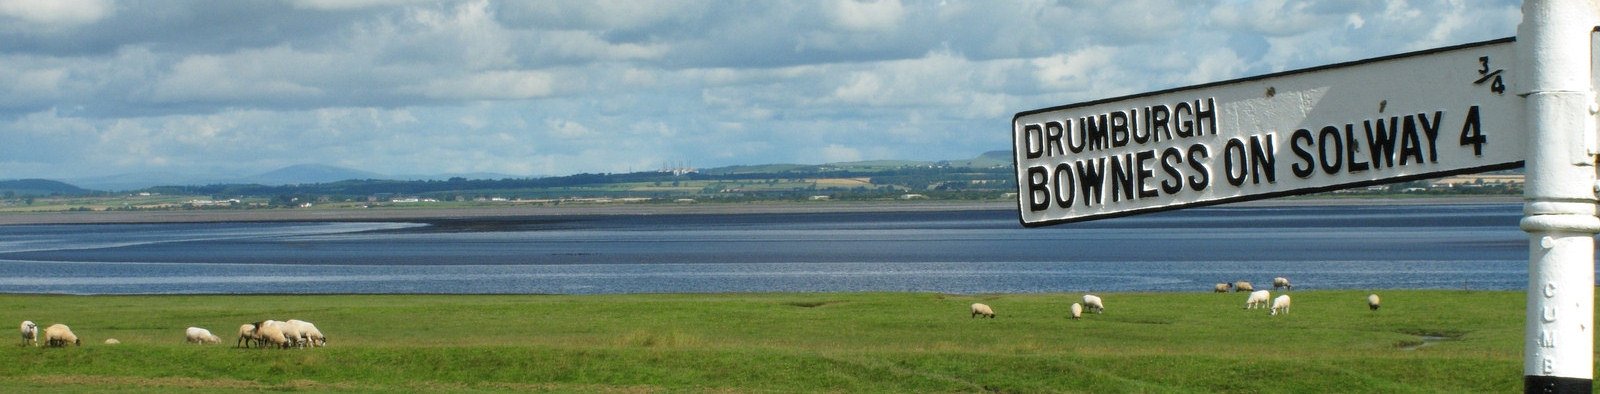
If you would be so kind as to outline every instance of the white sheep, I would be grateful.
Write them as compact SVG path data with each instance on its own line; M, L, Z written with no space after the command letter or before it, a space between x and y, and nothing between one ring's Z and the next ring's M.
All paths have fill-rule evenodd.
M1104 307L1102 299L1098 296L1085 294L1082 299L1084 308L1095 313L1103 313Z
M1288 290L1292 290L1292 286L1288 279L1283 277L1274 277L1273 282L1274 290L1281 288Z
M20 330L22 341L22 346L27 346L30 344L37 347L38 330L37 326L33 321L21 321Z
M970 306L971 312L971 317L975 317L982 316L990 318L994 318L997 316L990 306L980 303L975 303Z
M1380 297L1376 294L1371 294L1367 297L1367 301L1369 308L1369 310L1374 311L1378 310L1380 306Z
M1276 315L1280 313L1288 314L1291 302L1289 295L1280 295L1274 299L1272 305L1270 315Z
M270 320L255 323L255 340L260 347L264 348L270 344L275 347L283 348L287 347L289 343L280 325L282 322Z
M206 329L197 327L188 327L185 332L186 342L198 344L213 344L220 343L220 338Z
M282 322L278 322L278 326L286 340L289 347L302 347L304 344L304 336L301 325L294 324L287 321Z
M236 341L236 347L249 347L255 341L256 333L256 325L247 323L240 326L238 333L239 337Z
M47 346L54 347L60 347L65 346L68 342L76 346L81 346L81 341L71 330L68 326L61 324L54 324L46 328L44 336Z
M291 319L286 322L291 325L297 326L306 347L326 346L326 338L314 324L300 320Z
M1219 293L1225 293L1229 291L1232 285L1228 283L1218 283L1214 285L1214 292Z
M1236 281L1234 285L1235 292L1254 292L1253 286L1250 282L1246 281Z
M104 341L104 344L109 345L118 345L122 343L117 339L113 338L109 338Z
M1267 290L1261 290L1250 293L1246 303L1245 309L1254 309L1258 307L1266 307L1268 302L1271 298L1270 292Z
M1080 319L1082 315L1083 309L1082 304L1078 303L1073 303L1070 308L1071 316L1072 319Z

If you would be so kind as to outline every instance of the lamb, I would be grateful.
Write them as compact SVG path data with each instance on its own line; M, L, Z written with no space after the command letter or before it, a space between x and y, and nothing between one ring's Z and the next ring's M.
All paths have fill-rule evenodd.
M1248 298L1246 304L1245 309L1254 309L1258 307L1266 307L1268 302L1271 298L1270 292L1267 290L1259 290L1251 293Z
M305 321L290 319L287 323L298 327L302 337L305 341L307 347L326 346L326 338L314 324Z
M71 330L68 326L61 324L54 324L46 328L44 335L47 346L52 347L60 347L65 346L68 342L76 346L81 346L81 341Z
M247 323L240 326L238 333L239 337L236 341L236 347L248 347L255 341L256 331L256 325Z
M1289 295L1281 295L1273 300L1270 315L1276 315L1280 313L1288 314L1291 302Z
M1292 286L1288 279L1283 277L1274 277L1273 282L1274 290L1281 288L1288 290L1292 290Z
M1073 303L1070 308L1071 316L1072 319L1080 319L1082 314L1083 310L1082 304L1078 303Z
M975 303L971 305L971 316L976 317L981 315L985 317L991 318L995 318L996 316L991 307L985 304L979 303Z
M188 327L185 332L186 338L186 342L198 344L211 344L220 343L220 338L206 329L197 327Z
M1237 281L1234 285L1235 292L1252 292L1254 291L1253 287L1251 283L1247 281Z
M1224 293L1228 292L1232 285L1228 283L1218 283L1214 285L1214 292L1219 293Z
M288 346L289 342L280 326L281 322L270 320L255 323L255 340L260 347L264 348L269 344L276 347L283 348Z
M20 324L20 329L22 340L22 346L27 346L30 344L37 347L38 330L37 326L34 322L25 320Z
M1369 310L1374 311L1378 310L1380 306L1380 297L1376 294L1371 294L1367 297L1367 301L1369 308Z
M1104 309L1103 302L1100 297L1087 294L1083 296L1083 305L1087 310L1102 314Z

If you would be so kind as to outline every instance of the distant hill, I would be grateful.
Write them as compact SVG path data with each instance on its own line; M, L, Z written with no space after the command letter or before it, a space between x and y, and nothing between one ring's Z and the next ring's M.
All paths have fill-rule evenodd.
M92 194L96 192L62 182L42 179L23 179L21 180L12 180L0 181L0 193L10 193L20 196L44 196L58 195L75 196Z
M346 180L389 179L389 177L381 174L335 166L315 164L301 164L287 167L253 176L242 180L237 183L252 183L273 186L279 185L300 184L328 183Z

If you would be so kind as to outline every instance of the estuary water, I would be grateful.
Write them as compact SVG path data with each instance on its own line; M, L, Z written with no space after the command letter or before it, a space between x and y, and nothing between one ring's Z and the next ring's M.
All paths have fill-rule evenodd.
M406 223L340 222L166 224L0 225L0 292L91 294L398 293L641 293L915 291L958 293L1129 291L1204 291L1220 281L1248 280L1263 286L1279 275L1293 279L1297 289L1525 289L1528 239L1518 227L1521 204L1200 208L1025 230L1011 210L966 210L927 212L620 215L484 218Z

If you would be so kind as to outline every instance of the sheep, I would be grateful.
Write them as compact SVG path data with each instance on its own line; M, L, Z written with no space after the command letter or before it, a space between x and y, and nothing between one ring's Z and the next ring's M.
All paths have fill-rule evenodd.
M1234 285L1235 292L1252 292L1254 291L1253 287L1251 283L1247 281L1237 281Z
M314 324L305 321L290 319L287 323L298 327L301 335L304 340L307 347L326 346L326 338Z
M81 346L81 341L71 330L68 326L61 324L54 324L46 328L44 336L48 347L62 347L71 342L74 346Z
M1273 284L1274 290L1281 288L1285 290L1292 290L1292 285L1287 278L1281 277L1275 277L1273 280Z
M220 338L206 329L197 327L188 327L185 332L186 342L197 344L211 344L220 343Z
M255 323L255 340L260 347L264 348L269 344L276 347L283 348L288 346L289 342L280 326L281 322L270 320Z
M302 331L302 326L291 323L287 322L278 322L278 326L287 342L287 347L302 347L303 343L304 335Z
M1276 315L1281 312L1286 315L1289 311L1291 302L1289 295L1280 295L1273 300L1270 315Z
M1219 293L1225 293L1229 291L1232 285L1228 283L1218 283L1214 285L1214 292Z
M240 326L238 333L239 337L236 341L236 347L244 347L248 348L255 341L256 331L256 325L247 323Z
M1378 310L1380 306L1380 297L1376 294L1371 294L1367 297L1367 301L1369 308L1369 310L1374 311Z
M108 338L103 342L107 345L118 345L122 343L118 340L114 338Z
M1073 303L1070 308L1071 316L1072 319L1080 319L1082 315L1083 309L1082 304L1078 303Z
M1258 307L1266 307L1268 302L1271 298L1270 292L1267 290L1261 290L1250 293L1246 303L1245 309L1254 309Z
M971 317L983 316L990 318L995 318L996 316L991 307L985 304L979 303L975 303L970 306L971 312Z
M1104 307L1103 302L1100 297L1086 294L1082 299L1084 307L1088 310L1097 313L1103 313Z
M20 331L22 339L22 346L27 346L31 344L34 346L38 346L38 330L37 326L34 322L25 320L20 324Z

